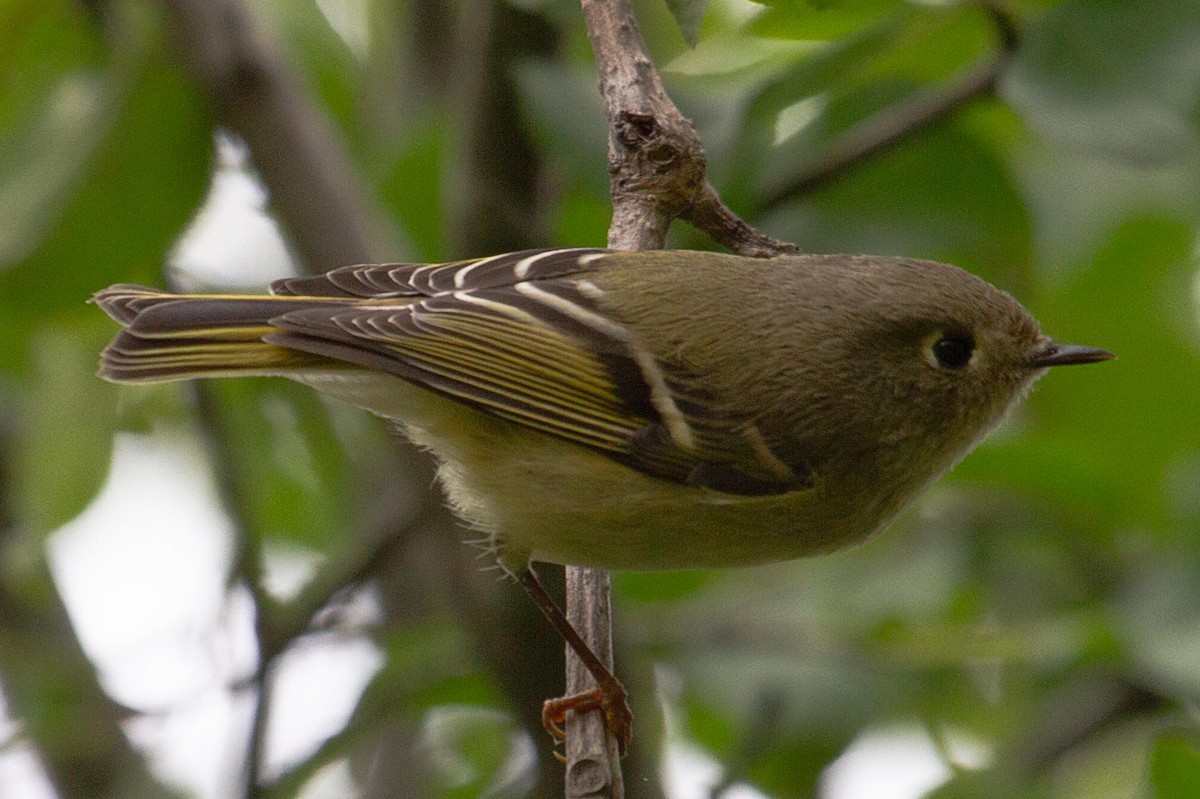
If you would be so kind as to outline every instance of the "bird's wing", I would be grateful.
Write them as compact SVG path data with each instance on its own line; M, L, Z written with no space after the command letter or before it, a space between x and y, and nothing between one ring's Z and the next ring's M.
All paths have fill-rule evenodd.
M779 494L809 486L808 473L785 463L768 447L751 420L735 413L706 388L706 381L682 363L665 363L643 348L635 332L603 312L598 301L603 293L586 279L607 250L547 250L437 265L377 265L342 268L321 277L283 281L271 287L276 294L363 298L361 302L285 312L269 321L277 331L263 337L270 344L348 362L400 377L497 416L592 449L658 478L744 495Z
M341 267L320 275L278 280L271 284L272 294L314 297L357 298L375 300L439 295L464 290L475 290L510 286L518 282L543 280L589 271L594 263L613 252L605 249L585 248L562 248L558 249L534 249L475 259L435 264L369 264Z

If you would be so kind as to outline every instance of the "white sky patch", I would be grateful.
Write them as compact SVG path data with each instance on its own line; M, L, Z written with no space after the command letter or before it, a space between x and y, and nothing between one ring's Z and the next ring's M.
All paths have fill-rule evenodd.
M97 666L104 688L116 700L140 712L124 725L132 741L147 755L154 773L166 783L182 786L197 799L220 799L240 795L237 782L246 747L253 691L235 690L254 670L256 655L252 604L245 589L226 587L234 529L220 508L205 456L197 442L184 436L120 434L116 437L109 479L90 507L48 539L48 561L83 648ZM231 136L218 136L218 163L205 205L173 253L172 266L186 286L261 287L270 280L294 274L293 262L277 226L267 211L267 195L248 165L244 145ZM364 635L316 635L280 661L266 749L268 765L291 762L312 751L351 715L363 687L379 667L381 656ZM0 795L7 799L53 799L32 751L18 744L0 754ZM310 553L267 552L269 589L284 596L294 593L319 565ZM356 629L379 619L378 606L369 592L358 592L347 606L339 608L339 620ZM312 796L350 795L326 779ZM0 706L0 733L14 730Z
M187 232L175 247L170 257L171 267L181 273L182 278L199 286L249 287L262 288L271 280L295 275L294 261L277 224L267 211L268 195L250 168L245 144L231 135L217 135L217 165L206 201Z
M358 59L364 59L369 55L370 39L370 10L368 0L316 0L316 5L330 26L355 55Z
M227 685L253 669L255 655L249 602L225 591L233 531L219 507L201 450L195 441L182 437L121 434L116 437L109 479L95 500L81 515L55 533L48 542L49 563L82 645L98 667L105 690L118 701L142 713L125 726L132 740L148 753L154 772L167 782L189 786L202 799L221 799L228 795L229 746L246 723L236 713Z
M163 782L182 787L197 799L230 799L240 794L235 787L245 752L245 732L250 723L252 693L232 694L220 685L213 685L167 712L136 717L125 725L126 732L137 747L148 754L152 772Z
M264 588L276 599L289 600L297 596L303 588L315 574L324 557L319 553L310 549L285 544L278 541L265 541L263 549L263 561L264 571L262 579Z
M99 669L105 689L118 701L144 713L126 724L132 740L149 756L154 772L166 782L185 786L201 799L230 797L245 749L253 692L233 690L254 670L253 606L245 589L226 590L232 531L220 509L200 448L189 438L122 434L116 439L110 479L90 507L52 536L48 545L51 568L82 644ZM363 688L383 662L381 653L362 635L326 633L312 636L280 659L267 741L267 764L277 770L306 756L347 722ZM16 749L0 761L0 794L9 799L11 784L41 799L37 762ZM313 572L313 558L277 553L270 557L275 587L293 590ZM341 614L357 625L377 621L378 606L369 592L359 592Z
M773 145L778 146L795 136L819 118L827 106L827 98L824 94L805 98L781 110L776 119Z
M348 761L339 760L319 770L309 781L300 794L300 799L344 799L360 795L360 791L353 778Z
M6 749L0 755L0 794L7 799L57 799L55 794L32 750L22 744Z
M764 10L761 4L747 0L714 0L709 10L710 14L714 12L715 7L719 7L720 11L726 14L730 19L745 23L762 14Z
M267 765L269 773L276 774L310 756L325 739L341 730L349 719L365 686L383 664L384 657L371 642L361 637L341 637L331 634L315 636L295 646L282 656L274 683L275 695L267 738Z
M0 689L0 796L13 799L56 799L54 792L32 748L20 742L20 725L10 717L3 693Z
M106 687L118 700L136 707L152 707L197 690L211 678L215 655L210 649L211 633L220 623L219 612L224 596L223 578L229 563L231 528L220 510L198 446L188 439L119 434L114 443L113 462L108 482L85 512L55 533L48 541L50 567L84 648L103 671ZM112 671L108 665L120 661L122 668Z
M827 768L821 779L819 793L821 799L918 799L950 778L953 774L925 729L915 725L893 727L866 732L853 742L841 756ZM961 734L948 734L946 744L950 756L957 765L966 768L978 768L986 765L991 756L985 746Z
M667 796L671 799L710 799L712 787L720 781L722 774L722 767L716 760L695 746L679 741L674 741L666 749L663 765ZM721 795L721 799L768 799L764 794L748 786L736 784L726 789Z

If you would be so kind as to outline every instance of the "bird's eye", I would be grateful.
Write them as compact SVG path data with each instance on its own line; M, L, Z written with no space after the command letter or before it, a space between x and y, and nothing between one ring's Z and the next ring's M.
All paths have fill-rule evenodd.
M939 366L946 369L957 370L964 368L971 359L974 348L974 343L969 336L961 335L947 335L937 340L932 347L933 354Z

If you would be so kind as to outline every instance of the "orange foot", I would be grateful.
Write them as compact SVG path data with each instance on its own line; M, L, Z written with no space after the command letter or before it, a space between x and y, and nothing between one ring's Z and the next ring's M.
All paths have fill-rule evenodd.
M599 687L583 692L544 701L542 713L543 725L555 740L561 742L566 738L563 726L568 711L587 712L600 709L603 713L607 729L616 739L621 757L625 755L632 737L632 712L627 702L625 690L617 681L604 688Z

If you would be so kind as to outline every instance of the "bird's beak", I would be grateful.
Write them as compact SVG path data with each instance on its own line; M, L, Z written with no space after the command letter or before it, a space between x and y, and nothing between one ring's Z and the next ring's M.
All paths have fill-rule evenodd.
M1055 366L1092 363L1114 359L1115 355L1108 351L1101 349L1076 345L1060 344L1051 340L1047 340L1039 347L1034 356L1029 362L1030 367L1043 368Z

